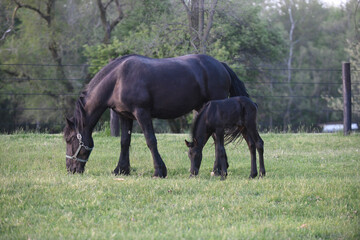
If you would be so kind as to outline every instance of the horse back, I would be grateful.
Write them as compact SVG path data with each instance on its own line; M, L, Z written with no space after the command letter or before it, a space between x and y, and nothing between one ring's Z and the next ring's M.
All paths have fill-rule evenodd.
M173 118L178 117L195 109L200 109L204 103L210 100L226 98L229 93L229 89L231 82L229 75L221 63L209 56L205 55L188 55L175 58L161 59L153 59L137 55L126 58L113 73L116 75L116 81L114 93L113 105L117 105L118 111L133 111L132 107L139 107L151 109L151 116L159 118Z

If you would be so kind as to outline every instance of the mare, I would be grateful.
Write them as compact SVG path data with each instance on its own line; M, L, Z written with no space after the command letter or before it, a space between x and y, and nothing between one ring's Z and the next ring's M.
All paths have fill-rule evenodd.
M226 99L209 101L200 111L194 122L192 132L192 142L184 141L189 148L189 157L191 161L190 176L198 175L202 159L202 151L204 146L211 135L215 133L215 161L213 170L215 174L220 174L223 181L227 175L227 157L223 143L229 143L237 139L242 136L246 140L251 156L251 169L250 178L254 178L258 175L256 164L256 150L258 150L260 167L260 176L265 176L265 171L263 155L263 147L264 143L259 134L257 128L257 105L247 97L242 96L240 97L233 97Z
M82 173L94 145L92 134L94 127L105 110L110 107L120 116L121 124L121 148L119 161L114 171L115 174L130 174L129 149L133 124L133 120L137 120L145 136L147 145L151 152L155 169L153 177L167 177L167 168L158 151L157 144L152 122L152 118L171 119L181 116L193 110L200 110L203 105L210 100L228 98L228 96L248 96L247 89L228 65L206 55L187 55L174 58L154 59L138 55L128 55L116 59L112 61L98 72L83 91L76 103L73 117L68 120L63 132L66 143L66 166L68 171Z

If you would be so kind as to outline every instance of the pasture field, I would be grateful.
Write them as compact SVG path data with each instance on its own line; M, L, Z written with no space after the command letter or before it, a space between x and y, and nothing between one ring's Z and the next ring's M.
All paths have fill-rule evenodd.
M204 156L199 177L188 179L190 165L184 140L188 135L157 134L159 150L168 168L168 179L152 179L153 167L151 156L142 134L134 134L131 147L132 176L114 176L110 173L115 167L119 156L120 139L106 136L100 132L93 134L95 145L84 174L67 174L65 167L65 144L61 135L20 133L0 136L0 239L360 239L360 134L345 137L340 134L260 134L265 142L265 164L267 175L264 179L249 180L250 168L250 156L245 142L226 146L230 166L228 178L224 181L210 175L214 158L214 147L210 141L204 150Z

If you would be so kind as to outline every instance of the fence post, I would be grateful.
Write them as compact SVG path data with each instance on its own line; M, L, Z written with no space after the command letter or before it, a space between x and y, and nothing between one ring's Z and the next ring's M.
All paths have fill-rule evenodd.
M119 119L119 117L117 113L111 109L110 110L110 126L111 136L113 136L118 137L120 132Z
M346 135L350 134L351 130L351 119L352 115L351 108L351 80L350 67L350 63L344 62L342 64L342 71L343 91L343 117L344 135Z

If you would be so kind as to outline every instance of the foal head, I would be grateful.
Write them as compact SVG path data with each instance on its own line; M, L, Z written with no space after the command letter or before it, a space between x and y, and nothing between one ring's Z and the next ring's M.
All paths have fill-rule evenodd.
M186 139L185 142L186 146L189 148L188 155L189 158L191 162L191 166L190 171L191 175L189 176L193 176L198 174L201 163L202 157L202 149L199 145L196 139L194 137L193 142L188 142Z
M84 142L88 143L86 144L92 143L92 139L83 139L83 135L78 131L73 121L68 119L67 118L67 123L64 129L64 136L66 143L66 167L68 172L73 173L83 173L85 169L85 166L91 152L92 147L87 146Z

